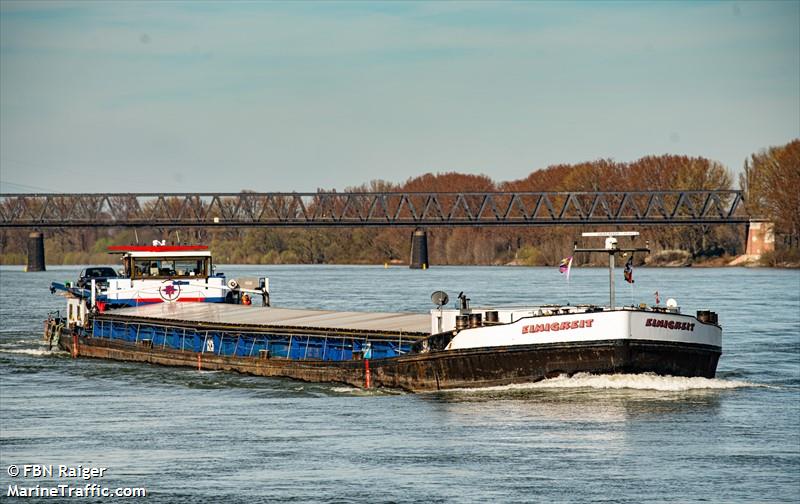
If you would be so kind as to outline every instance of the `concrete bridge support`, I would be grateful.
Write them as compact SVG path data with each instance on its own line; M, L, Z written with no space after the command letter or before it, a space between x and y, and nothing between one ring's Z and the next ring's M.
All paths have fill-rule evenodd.
M429 265L428 257L427 236L427 232L421 228L417 228L412 235L410 269L428 269Z
M774 223L764 220L752 220L748 223L747 230L747 241L745 254L749 256L759 256L766 253L775 251Z
M27 263L26 272L32 272L45 271L45 261L44 238L43 233L39 232L30 232L28 239L28 244Z

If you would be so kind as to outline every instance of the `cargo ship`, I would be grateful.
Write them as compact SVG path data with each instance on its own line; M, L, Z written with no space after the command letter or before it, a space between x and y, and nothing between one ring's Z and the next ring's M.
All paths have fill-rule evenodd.
M530 382L565 374L655 373L661 375L714 378L721 351L722 331L715 312L704 310L689 316L671 299L666 306L617 306L614 302L614 255L643 249L619 249L615 236L634 233L585 233L606 238L606 248L574 250L609 253L610 305L556 305L500 307L473 307L462 292L450 308L448 294L438 291L431 296L435 307L428 313L386 313L313 310L270 306L268 278L228 278L215 271L209 249L199 246L117 247L111 251L122 254L123 267L119 278L84 282L85 287L54 283L51 288L67 296L67 314L51 313L45 324L45 341L51 346L71 353L73 357L89 357L297 379L305 381L342 383L362 388L381 387L415 392L493 386Z

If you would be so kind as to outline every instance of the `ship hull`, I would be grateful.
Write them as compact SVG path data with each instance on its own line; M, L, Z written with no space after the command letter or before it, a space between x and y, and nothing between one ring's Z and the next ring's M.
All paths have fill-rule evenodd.
M603 340L449 350L370 360L321 361L258 357L227 356L157 347L150 345L66 333L58 341L59 347L75 356L147 363L168 366L192 367L201 370L230 371L259 376L288 378L310 382L326 382L341 383L363 388L379 387L399 389L415 392L494 386L531 382L564 374L588 373L599 374L630 373L651 373L676 376L713 378L721 352L719 347L693 343L627 339Z

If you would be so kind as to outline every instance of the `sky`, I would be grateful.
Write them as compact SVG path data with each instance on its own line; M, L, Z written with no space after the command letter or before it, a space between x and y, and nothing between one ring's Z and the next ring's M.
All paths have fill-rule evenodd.
M756 2L222 2L0 2L0 6L0 192L205 192L342 190L378 179L399 183L420 174L454 171L487 175L497 181L520 179L549 165L607 158L625 162L647 155L682 154L715 159L736 174L750 153L800 137L800 1Z

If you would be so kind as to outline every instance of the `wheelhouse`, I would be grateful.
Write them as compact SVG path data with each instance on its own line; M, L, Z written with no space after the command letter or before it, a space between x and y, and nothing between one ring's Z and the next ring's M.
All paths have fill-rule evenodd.
M193 279L205 279L213 275L212 271L213 265L210 251L204 246L121 246L117 247L109 247L109 252L122 254L122 262L126 277L135 280L159 280L180 278Z

